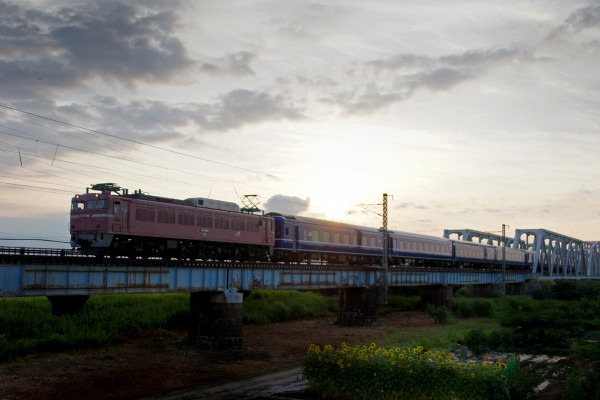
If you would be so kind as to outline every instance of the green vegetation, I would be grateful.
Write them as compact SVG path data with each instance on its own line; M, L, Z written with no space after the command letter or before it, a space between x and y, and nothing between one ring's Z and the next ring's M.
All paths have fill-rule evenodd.
M422 348L422 355L428 351L448 351L461 344L476 354L492 351L564 355L576 361L578 367L568 374L565 398L577 398L580 393L598 393L597 360L600 360L600 282L580 281L559 281L545 283L539 293L533 297L496 295L486 299L469 297L472 291L467 288L461 289L455 298L452 312L446 307L428 307L428 312L439 324L434 327L391 328L378 345L388 348ZM104 346L140 336L147 330L161 330L168 335L168 329L186 327L189 309L189 294L173 294L98 296L90 297L81 315L52 316L50 302L45 298L0 298L0 363L22 355L46 351L59 351ZM338 303L336 295L328 297L314 292L264 290L252 292L244 301L244 323L261 324L326 316L334 318ZM379 312L418 310L420 306L420 296L389 295L387 306L380 307ZM520 366L512 372L509 392L528 391L532 382L537 382L538 375ZM382 361L377 361L365 370L375 372ZM339 368L338 360L327 368ZM379 398L394 398L395 395L386 395ZM498 392L506 393L506 387Z
M23 355L47 351L61 351L104 346L140 336L144 330L165 330L186 326L189 312L189 293L173 293L171 294L93 296L88 300L81 314L56 316L52 315L50 302L45 298L0 298L0 363ZM335 315L338 301L336 297L326 297L314 292L284 291L254 291L244 302L244 322L260 324Z
M528 353L567 356L578 366L568 373L563 399L587 398L600 399L598 364L600 357L600 281L559 281L545 283L537 296L506 296L496 293L489 299L471 298L472 290L463 287L455 299L452 313L445 307L428 306L427 311L439 325L435 328L419 328L391 329L379 345L385 347L353 345L335 349L329 345L322 349L311 345L304 364L304 369L312 388L323 398L343 398L414 399L437 398L467 399L527 398L549 370L545 365L519 366L515 358L507 363L501 374L480 364L468 364L448 358L441 359L439 355L461 344L477 355L485 352ZM383 312L394 311L394 304L405 310L409 300L390 297L388 305L382 308ZM482 369L467 375L463 374L469 367ZM412 356L411 361L406 357L401 361L399 351ZM370 355L370 349L378 352ZM412 298L413 305L419 304Z
M293 290L287 291L273 291L265 290L263 291L253 291L248 298L244 299L244 323L259 324L263 324L335 315L337 309L338 301L337 297L327 297L315 292L302 292Z
M455 361L453 355L445 351L431 351L419 346L415 348L382 348L373 343L369 346L348 346L344 344L338 349L326 344L323 349L312 344L303 363L303 372L310 384L311 389L330 398L369 399L499 399L526 398L541 381L540 377L533 377L525 373L519 366L518 359L502 362Z
M56 316L52 315L50 302L45 298L0 298L0 361L6 361L21 355L46 351L59 351L103 346L117 342L119 338L140 336L142 329L167 329L186 322L189 309L189 296L185 294L163 294L161 295L136 295L98 296L90 298L81 314Z

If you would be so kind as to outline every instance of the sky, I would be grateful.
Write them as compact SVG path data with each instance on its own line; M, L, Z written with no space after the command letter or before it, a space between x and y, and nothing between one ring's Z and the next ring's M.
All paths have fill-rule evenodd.
M0 246L68 247L70 198L95 183L113 182L125 188L171 198L205 197L241 203L243 195L256 194L261 210L328 219L374 227L382 226L382 196L389 194L388 228L442 237L444 229L471 229L499 234L504 223L509 237L518 229L546 229L586 241L600 240L600 16L600 2L572 0L518 1L465 0L447 1L362 0L328 1L154 1L0 0Z

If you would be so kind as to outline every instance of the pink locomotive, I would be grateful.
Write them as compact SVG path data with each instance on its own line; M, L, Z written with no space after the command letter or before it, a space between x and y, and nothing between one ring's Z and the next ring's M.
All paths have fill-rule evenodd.
M273 251L274 239L273 219L265 216L241 212L239 206L234 203L202 198L190 198L183 200L153 196L137 191L131 194L114 183L93 184L85 193L73 197L70 218L71 245L86 254L101 256L153 257L186 259L223 260L268 260Z

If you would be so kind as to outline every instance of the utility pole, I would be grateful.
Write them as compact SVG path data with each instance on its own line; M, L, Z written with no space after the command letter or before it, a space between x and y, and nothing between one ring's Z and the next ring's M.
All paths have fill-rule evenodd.
M383 225L380 230L382 233L383 239L382 270L383 272L377 283L374 285L378 286L378 304L383 305L388 304L388 277L389 255L389 242L388 219L388 193L383 193L383 202L380 204L358 204L358 206L369 212L372 212L382 217L383 221ZM376 206L382 205L383 209L382 214L369 209L368 206Z
M505 233L506 225L502 223L502 280L501 287L502 293L506 294L506 240Z
M382 294L380 300L380 304L388 304L388 279L387 281L389 258L389 243L388 220L388 197L387 193L383 193L383 229L382 227L383 234L383 256L382 265L383 269L382 286Z

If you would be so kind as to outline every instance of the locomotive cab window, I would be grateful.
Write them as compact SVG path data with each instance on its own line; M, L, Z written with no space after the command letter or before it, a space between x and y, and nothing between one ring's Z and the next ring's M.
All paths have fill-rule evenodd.
M84 210L85 206L85 202L81 200L75 200L73 201L72 202L72 210Z
M88 200L86 203L86 209L108 209L109 207L109 201L105 199L100 199L96 200Z

